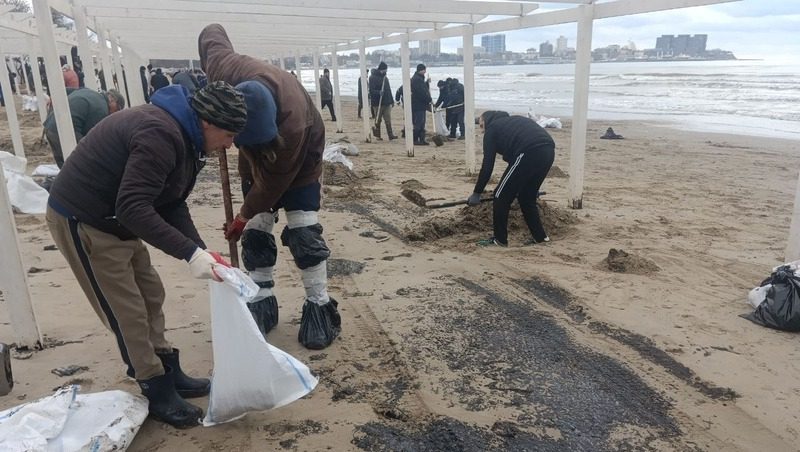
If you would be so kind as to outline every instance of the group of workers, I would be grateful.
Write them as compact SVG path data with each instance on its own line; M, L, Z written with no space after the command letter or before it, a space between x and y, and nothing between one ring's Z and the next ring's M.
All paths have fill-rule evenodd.
M193 278L221 281L214 268L231 265L218 253L208 250L194 223L186 201L207 158L237 145L244 201L233 221L225 224L224 238L241 242L243 265L261 289L249 305L259 329L266 335L279 321L273 274L278 250L273 232L279 208L285 211L286 224L280 236L300 270L305 294L298 340L308 349L324 349L342 332L337 302L327 291L327 259L330 255L319 220L322 161L326 129L313 100L294 76L257 58L236 53L222 25L211 24L199 34L199 57L210 83L192 93L179 83L154 91L150 104L124 109L124 103L111 92L102 99L109 113L81 136L51 187L46 219L52 236L102 323L113 332L129 377L136 379L148 401L151 416L181 429L197 425L203 411L185 399L209 394L209 379L189 377L181 368L179 351L165 338L164 286L151 261L146 243L187 264ZM497 153L510 163L494 193L494 236L480 244L506 246L508 213L512 200L518 197L534 243L548 241L536 208L536 194L553 161L554 142L534 121L502 112L485 112L479 120L484 132L484 163L468 205L477 205L489 179ZM80 102L102 102L88 97ZM414 77L424 77L424 67Z

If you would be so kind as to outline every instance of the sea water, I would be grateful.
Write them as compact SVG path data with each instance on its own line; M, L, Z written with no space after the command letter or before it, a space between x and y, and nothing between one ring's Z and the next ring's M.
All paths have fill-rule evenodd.
M657 62L595 63L591 66L589 105L589 118L613 125L613 120L642 120L692 130L795 139L800 141L800 63L780 64L765 61L729 61ZM519 114L531 113L551 117L570 118L573 112L574 78L574 64L535 64L531 65L481 66L475 68L475 100L477 109L500 109ZM431 78L431 93L435 101L438 94L436 82L449 76L464 80L462 67L429 67L427 73ZM356 96L358 69L340 69L341 95ZM388 77L393 92L402 85L400 68L388 68ZM314 90L314 71L303 70L303 83L310 91Z

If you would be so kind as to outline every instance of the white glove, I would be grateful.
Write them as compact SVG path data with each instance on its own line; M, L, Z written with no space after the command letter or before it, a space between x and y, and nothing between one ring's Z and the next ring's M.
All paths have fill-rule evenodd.
M211 279L217 281L221 281L221 279L213 270L213 266L218 263L211 254L206 251L201 249L198 247L189 260L190 272L194 278L201 279Z

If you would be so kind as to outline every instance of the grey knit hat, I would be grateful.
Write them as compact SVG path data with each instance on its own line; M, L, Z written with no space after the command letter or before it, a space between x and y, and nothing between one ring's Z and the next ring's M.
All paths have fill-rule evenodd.
M239 133L244 129L247 121L247 111L244 96L231 85L223 81L216 81L209 84L201 89L196 91L191 99L191 106L197 113L199 117L214 125L230 132Z

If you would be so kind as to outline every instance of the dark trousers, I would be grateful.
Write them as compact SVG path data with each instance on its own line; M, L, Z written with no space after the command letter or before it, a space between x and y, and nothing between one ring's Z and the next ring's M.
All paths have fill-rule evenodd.
M333 121L336 121L336 117L333 104L332 99L327 99L329 100L322 100L321 110L324 110L326 106L328 107Z
M362 112L363 106L362 102L359 102L358 105L358 118L361 119L362 117Z
M462 110L449 112L451 116L449 126L450 132L449 136L452 138L456 138L456 129L460 127L460 133L462 137L465 135L465 127L464 122L465 114L463 108Z
M64 163L63 151L62 150L57 130L53 129L45 128L45 135L52 150L54 159L59 169L63 167Z
M554 161L554 145L549 144L542 146L536 147L518 155L505 171L494 193L493 212L494 238L500 243L507 244L508 234L508 218L511 205L514 199L518 200L525 221L534 240L538 242L543 241L547 235L541 222L536 201L541 186Z
M412 120L414 136L414 142L425 142L425 134L426 110L417 110L412 112Z
M384 105L379 108L378 106L372 106L372 114L376 121L373 127L373 133L377 138L381 138L380 131L381 121L384 121L388 137L391 139L394 136L391 123L391 115L392 105Z
M447 129L449 130L451 126L451 122L452 112L450 109L446 109L445 112L445 124Z

